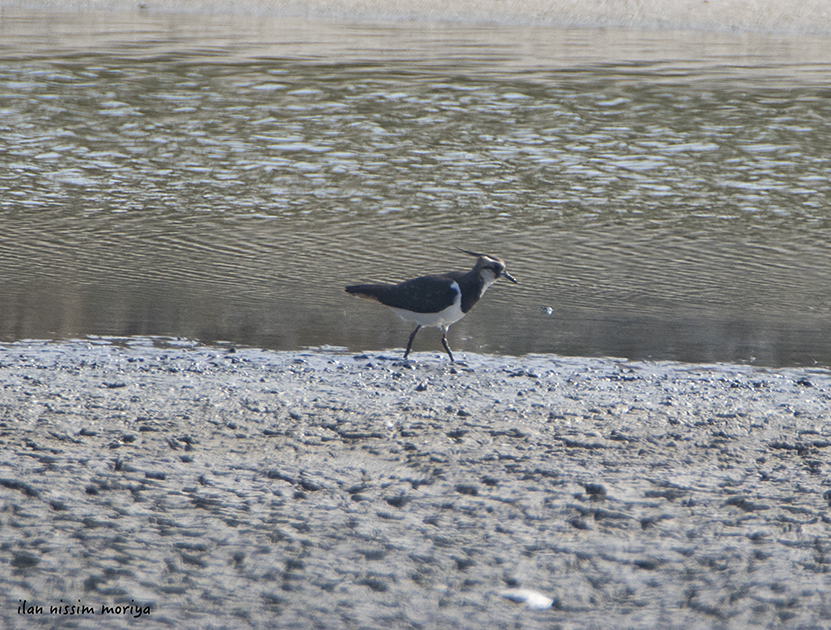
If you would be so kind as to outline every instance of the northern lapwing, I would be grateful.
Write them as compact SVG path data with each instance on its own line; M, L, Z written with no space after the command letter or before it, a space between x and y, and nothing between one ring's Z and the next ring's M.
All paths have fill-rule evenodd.
M404 355L405 361L409 355L414 338L421 327L438 327L442 329L442 344L453 363L454 359L446 338L449 326L463 318L498 278L504 277L514 283L519 282L507 273L504 261L497 257L459 250L477 258L474 268L467 272L456 271L438 275L429 275L407 280L397 284L363 284L346 286L346 292L364 298L375 300L389 307L403 319L418 324L410 336Z

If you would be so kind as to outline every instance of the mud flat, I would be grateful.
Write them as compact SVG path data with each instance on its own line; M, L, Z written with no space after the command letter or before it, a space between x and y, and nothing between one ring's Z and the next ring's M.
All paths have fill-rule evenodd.
M695 365L549 356L501 357L468 354L455 366L436 353L417 354L417 362L401 363L398 353L357 355L326 349L295 353L209 347L173 340L135 338L0 344L0 576L4 598L0 615L6 628L59 627L338 628L673 628L824 627L831 624L829 478L831 373L824 369L762 369L741 365ZM553 599L552 607L535 611L499 595L509 588L533 590Z

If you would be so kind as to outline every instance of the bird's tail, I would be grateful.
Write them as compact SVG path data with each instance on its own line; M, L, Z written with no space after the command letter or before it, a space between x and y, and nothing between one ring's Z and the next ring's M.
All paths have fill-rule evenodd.
M345 287L346 292L362 298L374 300L378 301L378 289L382 287L378 285L368 284L361 284L359 285L350 285Z

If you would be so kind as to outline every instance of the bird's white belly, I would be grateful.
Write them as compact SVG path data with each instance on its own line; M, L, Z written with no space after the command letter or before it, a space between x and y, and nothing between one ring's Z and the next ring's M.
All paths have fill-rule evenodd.
M446 327L462 319L465 315L461 308L461 291L457 283L454 282L452 286L456 293L456 296L453 304L439 312L433 313L423 313L413 312L397 308L391 308L397 315L406 321L413 322L423 327Z

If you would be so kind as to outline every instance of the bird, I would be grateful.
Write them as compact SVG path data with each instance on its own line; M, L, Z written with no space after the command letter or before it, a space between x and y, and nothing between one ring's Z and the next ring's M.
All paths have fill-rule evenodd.
M503 277L518 285L520 283L506 271L506 263L497 257L455 248L478 259L469 272L455 271L442 274L422 276L395 284L359 284L346 286L345 291L359 297L377 301L389 307L404 320L415 323L416 327L411 334L404 355L404 360L408 359L415 336L422 327L439 327L442 331L442 344L451 362L455 362L447 340L448 327L463 318L498 278Z

